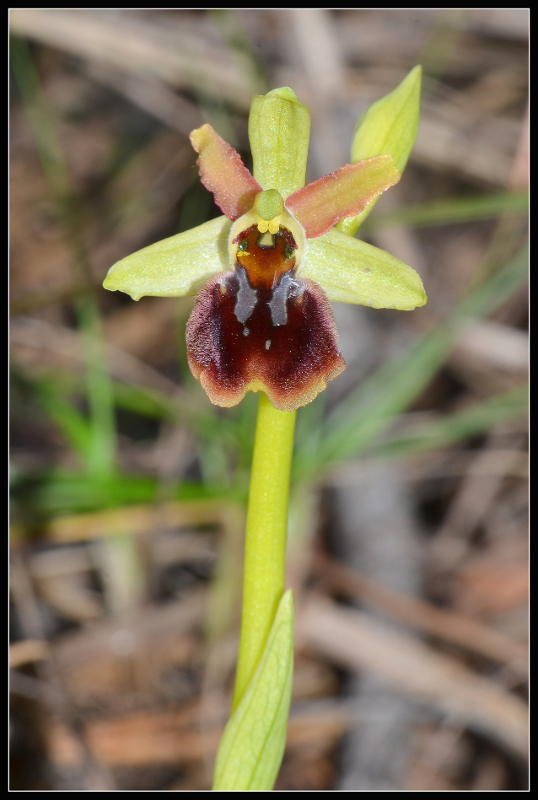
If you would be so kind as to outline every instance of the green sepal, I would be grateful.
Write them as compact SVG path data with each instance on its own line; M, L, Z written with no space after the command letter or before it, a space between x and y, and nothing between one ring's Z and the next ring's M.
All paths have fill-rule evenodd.
M383 250L346 235L334 228L327 233L316 239L309 240L299 271L298 277L313 280L322 287L331 301L358 304L378 308L386 308L402 310L411 310L426 303L427 297L420 277L416 271Z
M252 790L267 791L273 788L284 753L293 675L293 634L294 616L292 591L288 590L280 601L262 657L253 677L227 725L221 740L216 762L213 790L228 791Z
M291 89L286 87L274 90L263 96L255 95L252 102L249 119L249 137L253 160L253 176L263 189L276 189L282 196L284 200L305 185L306 168L310 130L310 115L307 107L298 101L297 97Z
M228 251L228 237L232 223L227 217L221 216L195 228L155 243L126 257L111 267L103 284L104 288L113 291L117 290L128 293L135 301L146 295L157 296L183 296L196 295L207 280L217 273L231 270Z
M402 173L406 165L417 134L420 114L421 66L415 66L395 90L373 103L364 113L356 125L351 150L352 164L379 155L387 154L392 155L396 168Z
M402 174L406 165L418 131L420 112L420 97L422 69L420 65L413 68L397 88L371 105L363 114L358 122L354 133L351 150L351 162L354 163L380 155L391 155L398 170ZM369 214L378 200L374 199L363 212L355 217L344 220L338 225L339 230L353 236L360 225Z

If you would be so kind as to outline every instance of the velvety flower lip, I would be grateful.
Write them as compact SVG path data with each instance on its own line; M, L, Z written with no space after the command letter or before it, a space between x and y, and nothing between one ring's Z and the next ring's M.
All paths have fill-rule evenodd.
M425 304L426 298L420 278L414 270L383 251L334 229L337 222L360 214L368 204L401 178L390 155L380 155L343 168L304 187L310 121L308 111L288 88L254 98L248 127L254 162L254 176L248 171L237 152L207 124L191 133L202 183L210 190L225 216L153 245L120 261L109 271L104 288L124 290L136 299L145 294L168 296L199 294L187 326L187 354L192 373L200 380L212 403L226 407L236 405L249 390L263 390L275 407L288 412L308 403L346 367L340 351L330 300L406 310Z
M321 288L312 281L303 281L288 294L286 305L287 318L283 325L274 325L271 305L271 292L261 288L251 314L243 322L236 311L241 285L238 273L226 273L209 281L202 290L187 326L187 349L190 368L214 404L226 407L235 406L248 391L263 390L276 408L289 411L308 403L335 377L345 369L345 363L339 352L336 328L329 301Z

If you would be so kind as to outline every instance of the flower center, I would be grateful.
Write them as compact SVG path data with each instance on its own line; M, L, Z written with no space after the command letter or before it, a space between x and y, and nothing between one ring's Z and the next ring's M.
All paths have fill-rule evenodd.
M302 227L286 208L280 194L275 190L264 190L256 196L253 208L233 223L228 240L230 263L235 269L239 265L246 269L254 284L262 280L264 285L272 286L275 275L279 276L293 268L298 269L304 251L306 238ZM291 263L291 252L288 247L293 247L293 263ZM256 237L256 231L262 235Z
M273 327L287 324L287 304L290 297L300 294L299 283L294 276L305 246L305 237L303 229L285 207L281 195L275 190L264 190L257 195L252 209L233 223L229 238L230 260L237 276L238 286L234 311L237 320L244 325L259 305L269 305Z
M296 294L297 284L293 277L296 260L295 255L297 248L294 238L290 231L281 225L275 234L268 231L260 232L259 225L253 225L237 235L232 243L237 245L236 258L236 273L239 284L234 312L238 321L245 324L252 314L258 301L268 304L273 326L285 325L287 321L287 301L290 295Z
M287 228L280 226L276 232L266 231L260 233L259 225L252 225L244 231L238 234L233 243L237 244L236 263L245 270L252 288L268 290L274 289L280 280L283 274L295 268L297 245L292 234Z

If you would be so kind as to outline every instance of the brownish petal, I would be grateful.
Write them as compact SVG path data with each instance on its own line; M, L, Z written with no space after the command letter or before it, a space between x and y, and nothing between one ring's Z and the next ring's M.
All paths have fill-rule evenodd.
M262 190L260 186L243 163L239 153L219 136L209 124L205 124L200 128L192 132L190 136L191 142L199 157L197 161L200 177L204 186L214 194L215 202L229 219L234 220L240 217L253 207L255 196Z
M332 228L335 224L344 218L357 215L376 197L391 186L398 182L401 176L396 168L390 155L382 155L351 165L347 165L297 191L287 199L286 205L303 227L308 238L314 238L322 235Z
M187 325L187 348L189 365L194 376L199 379L212 403L225 407L236 406L248 391L264 391L273 405L280 410L291 411L312 401L327 384L345 369L345 363L339 351L338 336L330 304L323 290L315 282L299 280L287 271L274 289L251 288L244 270L240 267L233 273L224 273L209 281L202 290ZM244 299L247 294L252 298L246 312ZM238 303L240 291L243 299Z

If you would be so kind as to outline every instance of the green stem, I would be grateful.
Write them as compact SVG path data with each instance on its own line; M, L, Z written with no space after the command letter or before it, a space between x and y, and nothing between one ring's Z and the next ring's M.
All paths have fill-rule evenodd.
M258 412L249 495L246 532L242 614L240 642L233 703L233 710L237 707L255 671L265 647L278 605L284 592L285 574L285 560L289 486L296 412L283 412L274 408L265 395L261 392Z

